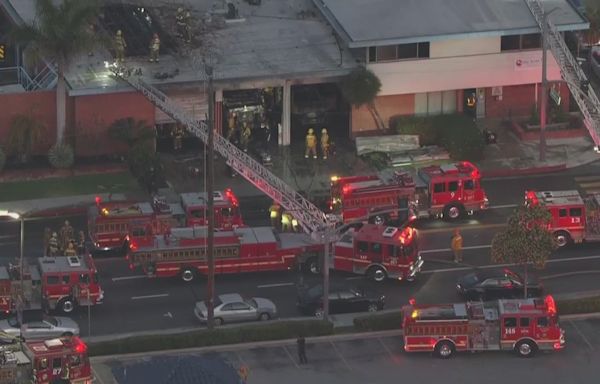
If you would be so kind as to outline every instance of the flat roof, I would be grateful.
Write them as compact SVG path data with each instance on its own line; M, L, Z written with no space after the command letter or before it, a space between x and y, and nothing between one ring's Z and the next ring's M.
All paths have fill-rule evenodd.
M351 48L419 42L482 36L490 36L538 33L539 27L524 0L340 0L312 0L340 35L346 40ZM541 0L545 9L559 8L548 17L561 31L589 29L589 22L566 0Z

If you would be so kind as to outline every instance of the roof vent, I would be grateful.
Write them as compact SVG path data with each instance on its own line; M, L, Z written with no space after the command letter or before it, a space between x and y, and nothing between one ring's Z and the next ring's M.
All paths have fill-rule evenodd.
M387 238L391 238L392 237L398 232L398 228L394 227L388 227L384 230L383 235L383 237Z
M69 266L73 267L77 267L81 266L81 262L79 258L76 256L70 256L66 258L68 259Z

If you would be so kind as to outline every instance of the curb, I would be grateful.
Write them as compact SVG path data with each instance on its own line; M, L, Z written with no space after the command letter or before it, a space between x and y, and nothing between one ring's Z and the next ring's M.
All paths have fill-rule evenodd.
M57 217L78 216L86 214L90 205L79 205L75 206L69 206L45 209L37 211L33 211L28 215L26 220L37 219L44 219L48 218Z
M566 163L562 163L564 164L546 166L526 168L520 169L502 169L482 170L482 174L484 178L501 177L517 176L521 176L539 174L543 174L557 172L567 170L568 168Z

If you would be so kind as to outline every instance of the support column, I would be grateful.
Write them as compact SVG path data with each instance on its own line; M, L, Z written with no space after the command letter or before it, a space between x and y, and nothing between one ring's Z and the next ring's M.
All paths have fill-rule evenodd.
M281 142L283 146L289 146L291 143L291 87L290 82L286 80L283 85L282 108L282 133L283 137Z
M458 113L463 113L464 111L464 89L459 89L458 91L457 89L456 95L457 99L456 100L456 109Z
M223 135L223 112L222 108L223 104L223 91L220 89L216 89L214 97L215 97L214 112L214 129L218 134Z

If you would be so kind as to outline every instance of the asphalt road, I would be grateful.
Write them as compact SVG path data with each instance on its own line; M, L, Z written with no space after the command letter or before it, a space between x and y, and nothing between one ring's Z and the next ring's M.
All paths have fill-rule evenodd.
M600 349L600 319L576 320L564 320L560 323L566 333L566 347L563 351L539 354L530 359L520 358L509 352L488 352L459 354L448 360L441 360L428 353L407 353L403 351L402 336L372 336L340 340L307 340L307 351L308 364L300 366L296 352L296 345L290 343L267 347L246 346L220 352L198 352L182 354L155 354L143 357L112 359L93 359L92 363L94 374L100 384L139 384L151 382L158 384L195 384L200 383L239 384L233 372L244 364L249 370L247 384L294 384L317 383L343 384L428 383L444 382L451 383L476 383L483 382L491 384L520 383L545 384L550 383L573 384L586 384L595 382L598 375L597 354Z
M492 207L488 212L454 223L432 220L419 223L419 240L425 264L423 273L412 283L389 281L377 284L351 274L331 272L332 285L359 286L376 295L386 295L386 308L398 308L414 296L419 301L444 302L457 300L454 288L457 278L474 268L500 268L504 266L490 265L489 246L494 234L505 222L507 216L516 205L522 203L523 192L526 188L547 189L566 189L578 187L577 178L582 174L599 174L597 165L580 170L553 175L486 180L485 185ZM96 259L101 281L105 292L105 301L103 305L72 315L80 324L83 335L98 335L191 326L197 325L192 310L195 301L202 300L205 293L205 280L200 278L194 284L186 284L177 279L146 279L138 270L130 271L123 257L104 257ZM600 247L596 244L585 244L556 252L550 259L545 269L533 272L541 277L547 292L558 294L598 289L597 279L600 275ZM216 293L238 292L248 296L266 297L276 302L281 317L295 317L299 315L295 307L295 286L302 277L296 272L216 276ZM60 228L64 218L25 222L25 253L29 258L41 255L43 227ZM0 262L4 264L18 256L19 225L15 223L1 222L0 228ZM245 221L251 225L268 225L268 199L260 197L240 200ZM458 265L451 263L450 238L453 227L460 227L464 238L464 264ZM71 224L78 230L85 227L86 219L82 217L70 217ZM304 282L308 284L319 281L319 276L304 276Z

